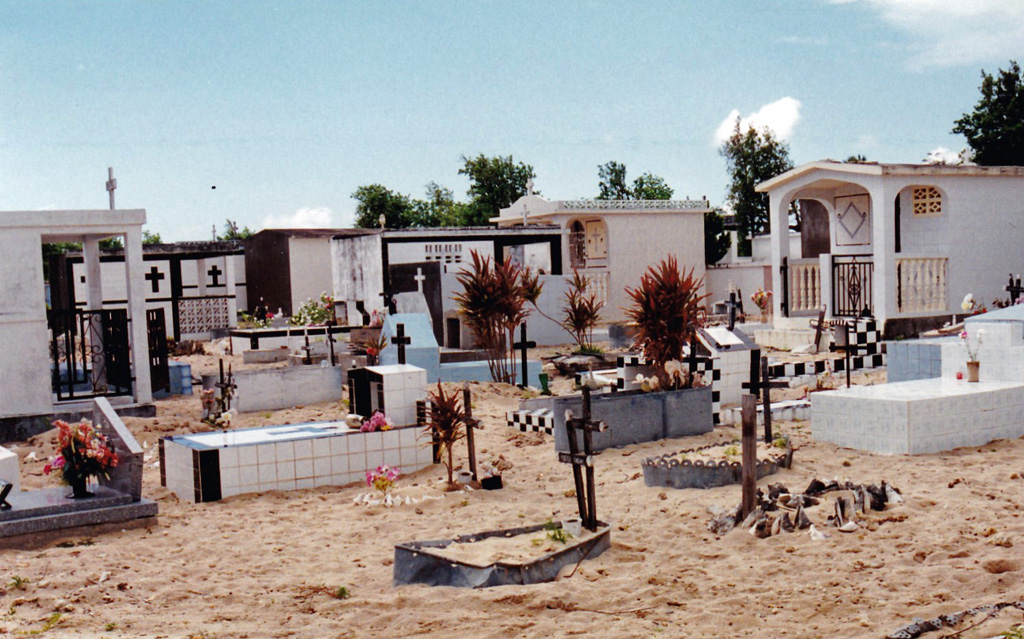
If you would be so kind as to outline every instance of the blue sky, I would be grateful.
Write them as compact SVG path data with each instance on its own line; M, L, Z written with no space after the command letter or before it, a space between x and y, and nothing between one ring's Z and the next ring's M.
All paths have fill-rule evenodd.
M536 167L538 190L553 200L597 195L597 166L613 159L626 164L631 178L648 171L663 176L680 197L706 197L721 205L727 186L725 165L717 150L716 131L737 114L773 128L788 140L795 163L860 154L881 162L919 162L938 147L958 151L965 141L949 133L954 121L977 102L981 68L992 71L1024 56L1024 1L1007 0L799 0L602 2L427 1L39 2L16 0L0 4L0 210L107 207L106 169L115 167L118 207L148 209L148 228L168 240L204 239L228 217L254 229L272 226L346 226L356 206L350 195L359 185L377 182L419 198L431 180L448 187L464 200L468 181L457 173L463 155L511 155Z

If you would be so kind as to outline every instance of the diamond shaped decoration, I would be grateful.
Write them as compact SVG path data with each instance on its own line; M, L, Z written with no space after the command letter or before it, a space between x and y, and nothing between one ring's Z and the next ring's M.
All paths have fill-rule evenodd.
M844 211L837 216L840 225L848 235L850 239L855 239L867 220L867 213L860 211L852 201Z

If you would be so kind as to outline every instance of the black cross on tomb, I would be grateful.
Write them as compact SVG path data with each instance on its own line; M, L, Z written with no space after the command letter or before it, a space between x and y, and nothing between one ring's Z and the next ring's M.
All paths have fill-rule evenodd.
M520 341L513 344L513 349L521 349L522 369L522 382L521 386L524 388L528 386L527 353L529 348L533 348L537 346L536 342L527 340L526 326L526 322L522 322L520 326Z
M152 292L155 293L159 292L160 279L161 280L165 279L165 275L161 272L160 272L156 266L152 266L149 273L148 273L143 277L150 282L152 286Z
M398 364L406 364L406 346L411 344L411 337L406 336L403 322L396 325L396 335L392 337L392 343L398 347Z
M213 281L212 286L216 287L220 286L219 278L223 273L215 263L208 271L208 275L210 275Z

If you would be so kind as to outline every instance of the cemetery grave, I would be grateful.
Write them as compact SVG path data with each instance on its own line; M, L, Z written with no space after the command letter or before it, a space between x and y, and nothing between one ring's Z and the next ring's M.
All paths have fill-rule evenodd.
M842 389L812 395L812 426L814 437L843 446L891 454L925 454L984 444L1000 438L1018 438L1024 433L1024 306L1014 306L969 318L965 322L965 334L971 343L978 344L981 367L981 382L972 383L960 378L968 355L962 343L941 341L941 377Z
M568 439L570 452L559 454L559 461L572 467L579 517L560 521L456 536L452 539L400 543L395 546L393 580L395 585L418 583L434 586L448 586L478 588L505 585L530 585L554 580L562 568L598 556L610 547L610 526L597 518L593 433L606 430L605 424L592 419L590 389L584 389L582 417L576 418L567 410L566 420L570 429ZM582 441L578 441L577 431L582 431Z
M119 461L106 478L100 477L98 485L89 486L92 497L70 499L71 490L67 487L53 487L23 491L19 490L18 459L0 447L0 501L10 507L0 507L0 547L35 546L60 537L156 525L158 507L156 503L142 497L143 450L105 398L94 398L91 419L97 430L109 438L111 447Z
M686 449L644 459L642 463L645 485L678 488L709 488L739 483L742 479L742 465L739 460L741 443L737 441ZM757 480L775 473L780 469L791 467L793 451L788 439L781 438L772 444L758 443L756 476Z

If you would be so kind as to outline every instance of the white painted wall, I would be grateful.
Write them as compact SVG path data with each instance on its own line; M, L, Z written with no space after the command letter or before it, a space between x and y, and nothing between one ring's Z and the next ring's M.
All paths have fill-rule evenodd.
M393 265L431 261L440 261L444 273L458 273L462 268L462 264L472 264L471 252L475 251L483 257L494 259L492 241L462 241L454 242L449 239L445 241L390 242L388 246L388 256L389 264ZM437 260L438 255L453 255L452 263L445 260Z
M292 237L289 241L289 264L291 276L291 295L293 311L298 309L309 299L317 300L323 291L329 293L333 290L331 239L327 238L312 238Z
M569 263L569 235L567 230L572 220L603 218L606 224L608 257L607 268L609 273L608 302L603 314L605 322L620 322L626 319L624 308L631 304L624 288L638 286L643 274L649 267L657 265L669 255L675 255L681 269L693 269L694 277L701 278L705 275L703 219L703 211L662 213L637 211L626 214L606 214L597 211L578 214L558 213L552 219L563 228L563 269L571 274Z
M0 228L0 301L0 402L0 416L46 413L52 406L48 348L49 344L45 308L40 229Z
M750 262L743 264L717 265L707 268L705 276L705 290L712 295L708 300L709 304L729 299L730 283L743 294L744 309L749 315L758 313L757 307L751 300L751 294L759 288L766 290L771 290L770 263Z
M383 300L380 294L383 289L382 247L380 233L335 239L331 241L331 267L334 296L336 302L347 302L348 325L361 325L362 320L354 305L357 300L363 300L367 312L384 310Z

